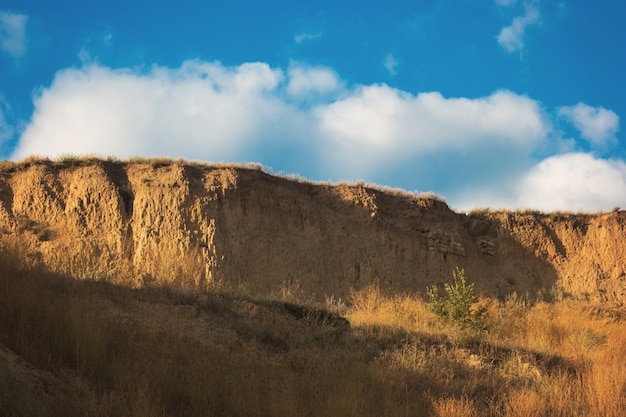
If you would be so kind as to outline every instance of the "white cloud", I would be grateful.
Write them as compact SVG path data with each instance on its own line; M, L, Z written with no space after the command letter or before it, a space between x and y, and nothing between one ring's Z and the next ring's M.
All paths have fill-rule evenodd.
M390 75L395 76L397 73L396 69L398 65L398 63L393 54L390 53L385 56L383 63L384 67L386 68Z
M312 41L320 39L322 35L320 31L316 33L302 33L295 35L294 39L296 43L300 44L301 43L309 41Z
M451 150L467 152L487 144L504 146L527 150L546 138L551 128L539 104L529 98L506 91L499 91L489 96L477 99L457 98L446 98L435 92L414 95L382 85L362 86L349 96L317 109L322 136L333 142L327 148L333 159L346 158L341 167L366 163L373 168L389 162L407 157Z
M536 142L544 139L550 128L538 103L526 97L503 90L479 99L445 98L438 93L424 93L416 96L382 85L361 86L348 91L332 69L292 63L286 74L263 63L250 63L232 67L199 61L186 61L178 70L155 66L149 72L127 69L111 69L95 63L59 71L51 86L34 98L35 111L29 124L22 135L14 156L19 159L32 153L54 156L66 152L129 155L138 154L170 154L217 159L237 158L240 151L261 141L318 137L328 147L318 147L323 157L344 167L354 166L355 172L344 171L347 175L373 172L380 163L369 165L371 159L386 155L392 158L431 153L448 149L467 150L481 143L499 143L518 148L530 149Z
M49 87L40 89L34 100L34 113L22 133L12 158L19 159L32 154L54 157L64 153L114 155L121 157L160 155L212 161L259 161L279 171L292 171L317 180L363 179L392 186L433 190L446 196L454 207L463 208L479 205L567 210L609 208L624 204L625 164L621 161L598 160L590 155L567 153L536 161L535 152L572 152L559 147L558 134L540 103L526 96L507 91L498 91L481 98L447 98L436 92L413 94L384 85L347 86L332 69L293 62L285 71L262 63L248 63L233 67L195 60L184 62L179 69L157 66L147 69L112 69L96 63L59 71ZM13 132L0 113L0 138L10 138Z
M21 158L33 153L54 156L64 153L96 153L129 156L134 154L183 156L216 160L237 159L243 147L259 145L259 141L288 137L301 119L290 105L278 98L275 91L285 78L282 71L274 69L263 63L247 63L231 69L215 63L188 60L178 70L155 66L148 73L127 69L111 69L96 64L60 71L49 88L43 90L34 100L35 109L30 123L22 135L13 158Z
M501 30L497 37L498 43L509 53L522 50L524 46L524 38L526 30L529 25L536 24L541 21L541 14L537 5L538 1L528 1L524 3L525 14L514 18L511 24Z
M453 197L450 202L453 207L467 211L477 207L485 207L519 209L534 209L546 212L557 211L583 211L587 212L608 211L617 206L626 207L626 163L622 160L596 158L592 154L572 152L548 157L527 168L524 172L518 172L502 181L497 181L491 184L472 184ZM506 168L500 172L506 175Z
M26 36L26 25L28 18L28 16L22 14L3 11L0 11L0 49L16 58L20 58L25 52L27 47Z
M545 159L535 166L519 183L517 207L530 207L546 211L562 210L607 211L616 206L626 206L626 162L619 160L612 160L598 159L589 154L583 153L570 153Z
M305 97L314 99L328 95L342 88L342 84L338 76L332 69L323 67L313 67L298 63L292 63L288 69L288 76L287 93L294 98L304 99Z
M558 112L559 117L563 118L570 122L576 129L580 131L581 137L589 141L592 145L601 147L608 143L617 141L615 136L619 129L619 116L612 111L599 107L593 107L583 103L579 103L574 106L561 107Z

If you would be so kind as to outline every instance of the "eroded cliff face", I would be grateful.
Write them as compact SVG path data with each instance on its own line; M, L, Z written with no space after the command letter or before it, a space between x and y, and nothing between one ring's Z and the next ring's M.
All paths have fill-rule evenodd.
M313 184L272 176L257 169L178 163L131 163L96 161L85 164L23 163L0 172L0 236L5 244L17 238L28 246L28 250L51 268L82 278L121 279L129 285L144 285L157 281L204 288L220 282L261 292L298 291L319 297L326 295L345 296L351 288L359 288L374 282L391 291L424 291L426 286L449 281L453 267L463 267L480 292L501 297L513 292L533 292L559 284L570 294L621 303L626 302L625 232L626 212L591 215L546 215L535 213L485 212L470 216L451 211L446 204L436 199L391 193L356 185Z

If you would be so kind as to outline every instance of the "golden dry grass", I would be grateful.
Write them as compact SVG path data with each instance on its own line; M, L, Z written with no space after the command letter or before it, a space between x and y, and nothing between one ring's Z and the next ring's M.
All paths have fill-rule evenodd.
M171 262L165 261L154 272L159 285L135 289L100 281L76 279L44 270L17 240L6 240L0 256L0 341L38 369L54 374L58 381L44 389L30 381L22 382L0 365L0 411L6 415L23 415L24 402L45 405L27 409L31 415L158 416L475 416L506 417L529 416L623 416L626 412L626 334L621 310L569 299L551 303L530 303L516 296L489 306L489 333L480 337L442 323L428 309L422 298L414 294L385 294L375 285L353 292L345 302L329 295L324 306L301 298L296 284L288 284L271 298L255 298L227 288L199 282L193 260L199 255L193 251ZM351 322L349 327L324 309L342 313ZM174 286L194 288L191 292L171 291Z

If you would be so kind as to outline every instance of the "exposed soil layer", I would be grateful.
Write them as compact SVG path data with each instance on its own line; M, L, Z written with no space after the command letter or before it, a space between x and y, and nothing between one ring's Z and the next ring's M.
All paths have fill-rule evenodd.
M321 299L326 295L344 296L351 290L375 282L385 291L400 292L424 291L427 286L449 281L453 267L462 266L478 291L486 295L503 297L511 293L533 293L558 286L573 296L624 304L626 300L626 212L591 214L485 211L468 215L454 212L439 199L381 190L360 185L310 183L274 176L256 169L183 163L131 163L93 160L87 163L31 162L12 166L0 172L0 238L6 243L18 235L29 253L52 269L78 277L103 278L124 274L130 286L141 286L169 274L168 280L175 284L178 276L192 276L196 286L222 283L256 292L298 291Z

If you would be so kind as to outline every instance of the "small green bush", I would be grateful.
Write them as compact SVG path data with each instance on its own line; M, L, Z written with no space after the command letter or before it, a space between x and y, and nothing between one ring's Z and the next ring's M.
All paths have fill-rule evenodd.
M444 288L447 295L447 300L440 297L438 287L434 286L427 288L428 304L428 309L438 316L442 318L445 322L450 323L464 330L468 329L484 334L487 330L486 322L488 314L488 306L484 305L473 307L478 301L474 290L474 283L467 283L464 269L458 267L453 270L453 284L444 283Z

